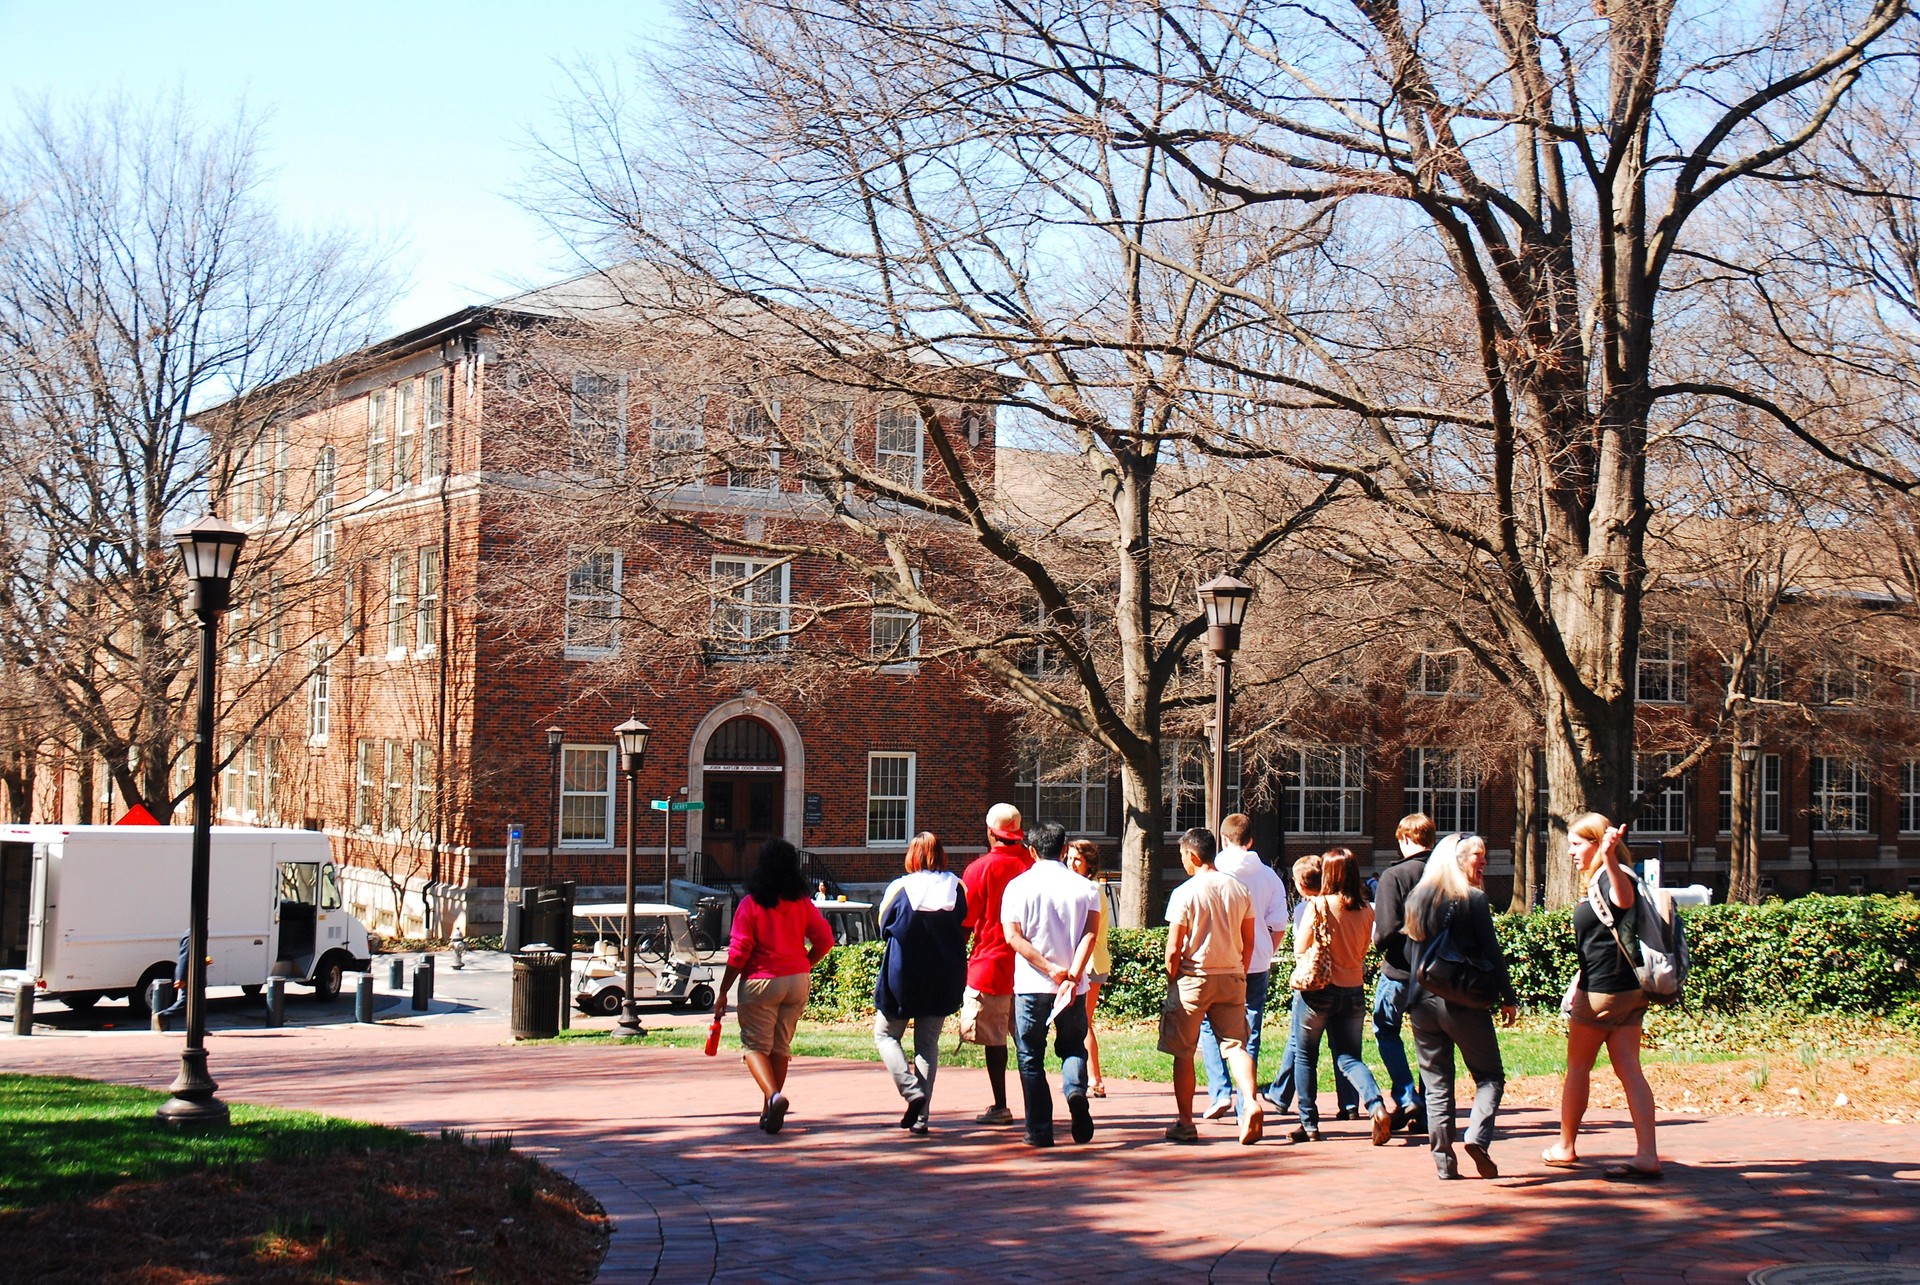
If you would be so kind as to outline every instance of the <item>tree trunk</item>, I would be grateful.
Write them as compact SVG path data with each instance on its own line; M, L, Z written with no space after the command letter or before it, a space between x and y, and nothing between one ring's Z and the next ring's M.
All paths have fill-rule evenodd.
M1758 764L1749 764L1740 756L1739 747L1747 738L1743 720L1736 719L1734 741L1729 751L1732 755L1730 801L1729 902L1752 904L1758 902L1758 882L1755 855L1753 803L1755 799L1754 779Z
M1628 817L1632 793L1633 703L1620 699L1605 708L1612 717L1591 718L1579 712L1570 695L1549 684L1545 751L1549 790L1549 829L1544 862L1547 905L1570 906L1584 892L1568 855L1568 824L1584 812L1598 812L1617 825ZM1624 718L1617 712L1624 703Z
M1510 912L1525 912L1531 908L1531 891L1539 876L1538 827L1539 823L1535 747L1524 743L1515 750L1512 773L1514 808L1514 824L1512 836L1513 868L1513 886L1508 907Z
M1148 764L1122 759L1123 828L1120 855L1122 874L1120 915L1121 927L1142 928L1151 925L1165 899L1160 879L1161 841L1165 825L1160 761L1156 750Z

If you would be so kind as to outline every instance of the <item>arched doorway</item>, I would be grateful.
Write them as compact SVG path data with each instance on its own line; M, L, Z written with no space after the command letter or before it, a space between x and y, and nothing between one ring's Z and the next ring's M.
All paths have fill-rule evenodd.
M785 816L785 758L779 738L764 721L741 715L722 723L707 741L703 765L702 851L715 872L737 882L742 877L762 841L783 831Z

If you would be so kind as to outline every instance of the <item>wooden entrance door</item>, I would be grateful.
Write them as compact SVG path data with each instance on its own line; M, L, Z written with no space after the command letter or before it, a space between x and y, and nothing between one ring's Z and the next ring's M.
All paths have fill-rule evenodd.
M703 848L709 869L737 883L751 866L762 842L779 833L784 801L783 774L776 772L727 772L709 771L704 775L706 808L703 814Z

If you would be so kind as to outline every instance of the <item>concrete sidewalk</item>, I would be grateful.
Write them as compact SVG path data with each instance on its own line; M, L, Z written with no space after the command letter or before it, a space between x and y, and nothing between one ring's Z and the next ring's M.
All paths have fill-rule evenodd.
M651 1047L511 1047L498 1025L423 1023L223 1033L209 1042L222 1097L313 1109L415 1128L505 1133L593 1191L617 1223L601 1282L799 1282L964 1279L1017 1282L1450 1281L1740 1282L1761 1266L1803 1262L1920 1264L1920 1128L1799 1120L1671 1115L1661 1123L1669 1176L1661 1187L1618 1187L1591 1171L1546 1170L1537 1159L1555 1126L1545 1111L1507 1111L1494 1150L1502 1179L1438 1183L1424 1144L1370 1148L1360 1125L1331 1124L1323 1144L1236 1146L1229 1128L1202 1124L1206 1146L1176 1147L1160 1141L1171 1103L1166 1087L1110 1082L1093 1144L1030 1152L1018 1130L970 1123L987 1101L984 1072L950 1069L940 1075L931 1138L916 1140L894 1126L902 1108L878 1064L798 1061L789 1087L795 1110L778 1138L757 1132L758 1095L737 1060ZM133 1033L91 1038L0 1038L0 1069L69 1074L163 1087L177 1068L178 1038ZM1582 1149L1591 1161L1624 1155L1632 1143L1624 1121L1604 1119Z

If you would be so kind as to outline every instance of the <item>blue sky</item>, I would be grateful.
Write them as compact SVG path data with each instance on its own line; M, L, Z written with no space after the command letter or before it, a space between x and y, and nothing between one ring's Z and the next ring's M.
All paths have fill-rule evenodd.
M206 115L224 118L243 100L266 117L265 159L276 172L270 192L290 218L304 222L351 225L394 237L397 269L412 283L391 316L394 331L425 322L462 306L547 281L569 270L567 252L510 199L527 166L526 134L553 121L565 85L560 63L581 55L606 57L667 29L663 0L555 0L539 5L485 0L439 5L341 0L317 4L102 0L0 0L0 131L16 121L21 98L82 102L119 91L139 102L182 88Z

